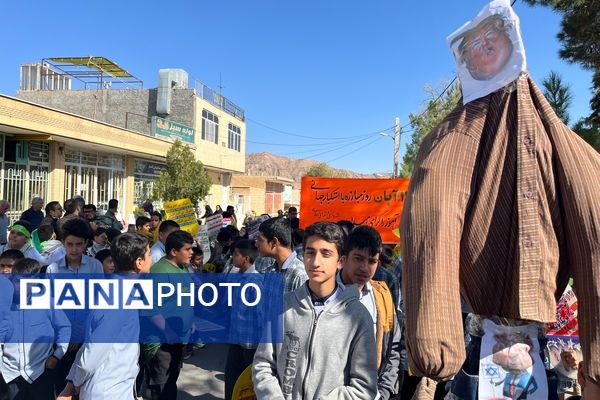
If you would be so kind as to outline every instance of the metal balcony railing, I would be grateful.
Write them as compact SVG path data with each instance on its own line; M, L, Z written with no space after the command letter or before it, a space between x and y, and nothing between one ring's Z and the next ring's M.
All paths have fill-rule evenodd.
M195 86L196 94L200 97L214 105L218 107L229 114L242 121L246 120L245 119L244 114L244 110L236 105L216 91L212 89L200 81L195 80Z

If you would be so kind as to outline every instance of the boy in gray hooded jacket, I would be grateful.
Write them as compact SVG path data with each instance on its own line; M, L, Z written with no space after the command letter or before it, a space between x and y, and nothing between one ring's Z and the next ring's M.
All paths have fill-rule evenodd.
M340 266L344 237L342 230L336 224L320 222L306 228L304 242L304 262L309 280L293 292L285 294L283 323L284 335L282 344L260 344L253 362L253 377L254 389L258 399L328 399L356 399L373 400L377 393L377 357L374 351L375 339L373 332L373 321L368 311L359 301L356 286L351 286L342 292L336 281L336 272Z

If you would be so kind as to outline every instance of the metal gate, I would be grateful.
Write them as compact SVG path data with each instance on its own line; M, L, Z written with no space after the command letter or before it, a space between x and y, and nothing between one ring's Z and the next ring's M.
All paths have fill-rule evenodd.
M25 165L19 165L15 163L10 163L6 162L4 165L4 180L3 191L5 199L9 201L10 205L10 211L7 213L11 223L19 219L22 212L28 208L28 202L26 198L26 189L27 173Z

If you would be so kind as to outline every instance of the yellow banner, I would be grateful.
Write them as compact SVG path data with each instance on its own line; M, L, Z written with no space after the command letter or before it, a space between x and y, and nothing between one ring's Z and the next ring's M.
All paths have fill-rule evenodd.
M197 220L196 214L193 205L190 200L191 199L181 199L165 203L164 208L166 214L166 218L177 222L182 230L186 231L195 236L197 235L199 226Z

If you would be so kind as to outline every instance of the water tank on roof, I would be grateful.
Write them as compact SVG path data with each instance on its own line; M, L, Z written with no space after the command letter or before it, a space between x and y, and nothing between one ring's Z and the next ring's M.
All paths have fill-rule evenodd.
M188 73L182 69L160 69L158 79L157 102L156 109L158 115L167 115L171 113L170 109L171 105L172 89L177 88L188 89Z

